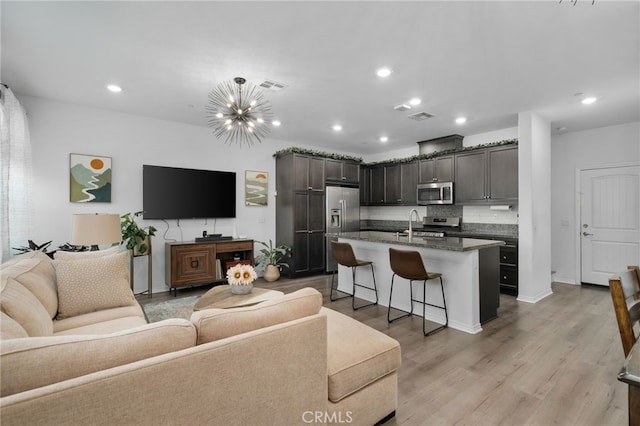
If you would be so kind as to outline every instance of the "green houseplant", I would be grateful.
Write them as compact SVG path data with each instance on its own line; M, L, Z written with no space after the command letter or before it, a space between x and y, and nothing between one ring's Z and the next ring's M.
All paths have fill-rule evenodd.
M256 265L264 269L263 278L269 282L278 280L280 276L280 272L283 267L289 267L289 265L284 261L289 258L291 254L291 247L284 245L274 247L271 239L268 244L261 241L256 241L264 247L264 248L260 250L260 254L256 258Z
M126 244L127 249L134 250L134 254L145 255L149 249L147 242L148 236L154 236L157 230L154 226L143 227L139 226L135 219L136 218L142 216L143 211L139 211L134 213L127 213L121 216L121 227L123 244Z

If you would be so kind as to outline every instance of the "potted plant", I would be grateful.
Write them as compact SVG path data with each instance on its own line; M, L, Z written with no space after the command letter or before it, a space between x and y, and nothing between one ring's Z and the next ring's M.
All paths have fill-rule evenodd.
M143 211L139 211L134 213L127 213L121 216L121 226L123 243L126 244L127 249L134 251L134 255L143 255L147 253L149 249L147 242L149 236L154 236L157 230L154 226L140 227L134 218L142 216Z
M279 278L282 267L289 267L289 265L283 261L291 255L291 247L284 245L282 245L274 247L271 239L268 244L261 241L256 241L266 248L260 249L260 254L256 258L256 264L260 267L264 267L264 271L263 278L269 282L275 281Z

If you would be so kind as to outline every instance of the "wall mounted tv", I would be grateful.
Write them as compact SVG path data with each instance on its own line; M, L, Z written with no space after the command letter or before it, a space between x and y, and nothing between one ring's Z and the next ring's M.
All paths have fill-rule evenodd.
M182 219L205 218L236 218L236 173L232 172L178 168L149 165L143 165L143 219Z

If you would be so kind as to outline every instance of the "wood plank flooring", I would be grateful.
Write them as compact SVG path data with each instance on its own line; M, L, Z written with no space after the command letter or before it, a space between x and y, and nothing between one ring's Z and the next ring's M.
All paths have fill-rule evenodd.
M518 303L514 297L502 295L498 318L484 325L481 333L473 336L450 328L429 337L422 336L421 317L406 318L387 325L385 307L375 306L352 312L350 299L329 302L330 276L322 275L296 279L283 278L272 284L259 279L257 286L276 289L288 293L307 286L316 288L323 293L325 306L346 314L398 340L402 349L402 366L398 375L399 394L397 415L387 425L627 425L627 386L616 379L624 358L608 288L553 283L553 295L536 304ZM152 297L138 296L141 304L174 298L167 293L159 293ZM178 298L206 292L207 286L178 291Z

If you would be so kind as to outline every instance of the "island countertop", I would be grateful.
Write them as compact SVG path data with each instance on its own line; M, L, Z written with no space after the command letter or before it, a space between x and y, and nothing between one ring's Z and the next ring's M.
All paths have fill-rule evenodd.
M454 251L469 251L505 245L502 241L455 237L443 237L433 238L415 236L409 241L408 234L376 231L361 231L359 232L345 232L335 235L339 238L391 244L403 245L424 248Z

